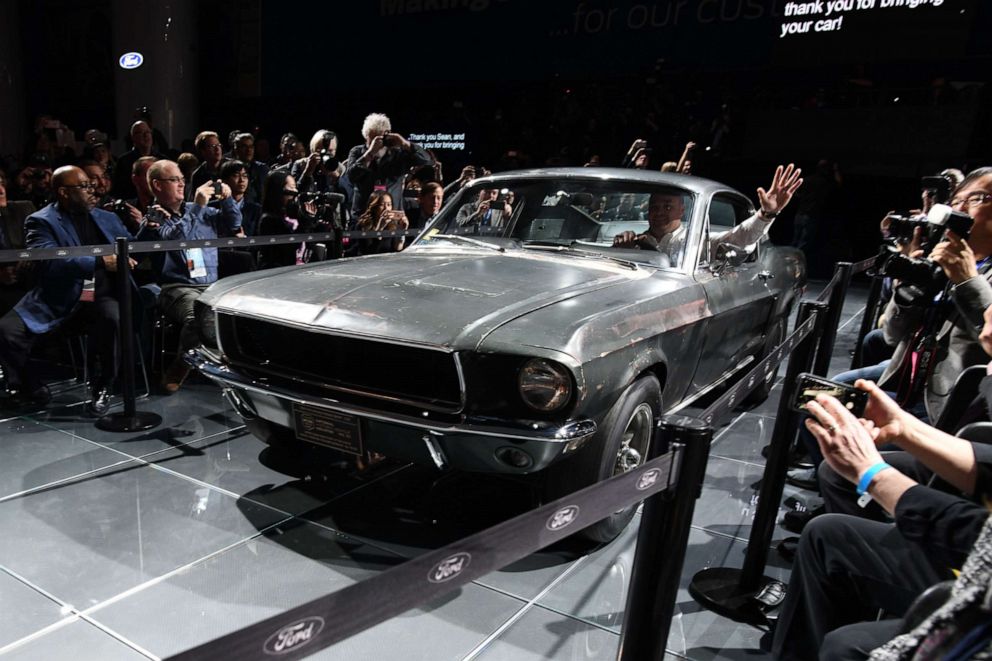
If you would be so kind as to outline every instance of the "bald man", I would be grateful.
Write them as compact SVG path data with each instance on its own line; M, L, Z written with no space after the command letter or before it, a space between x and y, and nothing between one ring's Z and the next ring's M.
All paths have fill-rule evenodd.
M15 392L11 403L17 406L37 406L46 404L51 397L35 372L26 369L31 348L39 337L61 326L69 317L78 312L86 315L90 346L98 360L98 371L91 384L92 390L88 411L93 415L102 415L109 407L110 388L117 371L118 311L116 297L116 256L76 257L36 262L36 285L0 321L0 361L7 379L8 389ZM25 245L30 249L111 244L118 237L133 238L116 215L96 208L93 184L82 169L66 165L54 172L51 186L56 200L25 219ZM84 310L79 305L84 281L89 279L94 279L94 303Z
M139 158L146 156L152 156L159 159L164 157L154 148L152 128L146 121L140 120L133 123L130 128L130 134L133 146L131 150L119 157L114 171L112 190L114 197L128 199L136 197L137 193L131 178L134 164Z

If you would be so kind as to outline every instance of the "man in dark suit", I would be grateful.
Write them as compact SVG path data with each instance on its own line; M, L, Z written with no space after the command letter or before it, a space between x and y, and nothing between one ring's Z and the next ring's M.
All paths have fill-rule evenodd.
M78 308L85 280L94 279L94 301L87 313L89 339L101 369L92 384L92 397L87 410L94 415L102 415L109 407L110 385L117 372L118 304L115 296L117 267L116 256L78 257L36 262L36 283L12 310L0 319L0 361L8 380L8 388L15 391L14 402L19 405L45 405L51 396L36 374L25 369L31 349L39 337L59 327ZM71 165L57 169L53 175L52 186L56 201L28 217L25 222L25 245L29 249L111 244L118 237L132 237L116 215L96 208L93 185L82 170Z

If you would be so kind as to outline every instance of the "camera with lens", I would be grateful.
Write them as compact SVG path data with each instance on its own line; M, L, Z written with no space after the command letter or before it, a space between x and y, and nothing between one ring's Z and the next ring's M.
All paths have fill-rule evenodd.
M321 149L316 152L320 157L320 164L325 172L331 172L337 169L340 163L336 156L327 149Z
M897 302L903 305L928 305L933 299L947 284L947 279L941 267L930 259L920 259L908 257L898 252L892 252L884 259L880 271L884 275L901 281L894 293ZM923 236L928 251L945 237L946 231L951 231L963 240L967 240L974 220L967 214L955 211L946 205L939 204L933 206L927 216L910 220L904 219L899 231L904 237L908 228L910 238L916 226L924 227ZM894 232L891 224L889 230L891 236Z
M111 202L111 210L115 213L122 216L127 217L131 214L127 203L124 199L116 199Z
M312 202L318 206L326 206L340 203L344 201L345 197L343 194L331 192L304 192L299 195L300 203Z

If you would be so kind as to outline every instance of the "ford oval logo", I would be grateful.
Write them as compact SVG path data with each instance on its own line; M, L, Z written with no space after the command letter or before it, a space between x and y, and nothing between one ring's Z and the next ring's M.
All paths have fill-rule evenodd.
M572 524L577 518L580 510L578 506L567 506L556 511L548 520L546 524L547 529L553 531L558 531Z
M471 559L471 555L462 551L453 555L443 560L432 568L428 575L428 580L433 583L442 583L454 578L464 571L470 563Z
M136 52L129 52L122 55L119 60L120 67L127 70L135 69L141 66L143 62L143 54Z
M318 616L311 616L283 627L269 637L264 644L263 653L270 655L282 655L298 649L312 641L324 627L324 619Z
M643 473L639 478L636 484L636 488L643 491L649 488L655 484L660 476L661 472L660 469L654 468Z

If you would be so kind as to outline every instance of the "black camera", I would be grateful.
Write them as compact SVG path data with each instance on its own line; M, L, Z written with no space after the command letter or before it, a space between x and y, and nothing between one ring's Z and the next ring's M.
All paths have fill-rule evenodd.
M299 195L300 203L312 202L319 206L336 204L344 201L345 197L343 194L331 192L304 192Z
M886 238L901 244L909 243L913 238L916 228L920 228L924 230L925 236L928 229L928 221L926 215L919 215L913 216L898 214L891 214L886 218L889 222L886 232Z
M947 279L941 267L929 259L916 259L908 257L898 252L894 252L885 259L881 267L881 274L900 280L900 284L894 292L897 302L903 305L928 305L933 299L947 284ZM945 237L946 231L951 231L964 241L969 237L973 219L967 214L955 211L946 205L934 205L925 219L923 234L927 252ZM890 224L890 235L893 230Z
M336 170L339 166L340 162L328 149L321 149L317 152L320 156L320 164L326 173Z
M130 211L127 202L123 199L116 199L111 202L113 212L119 215L128 216L130 215Z

